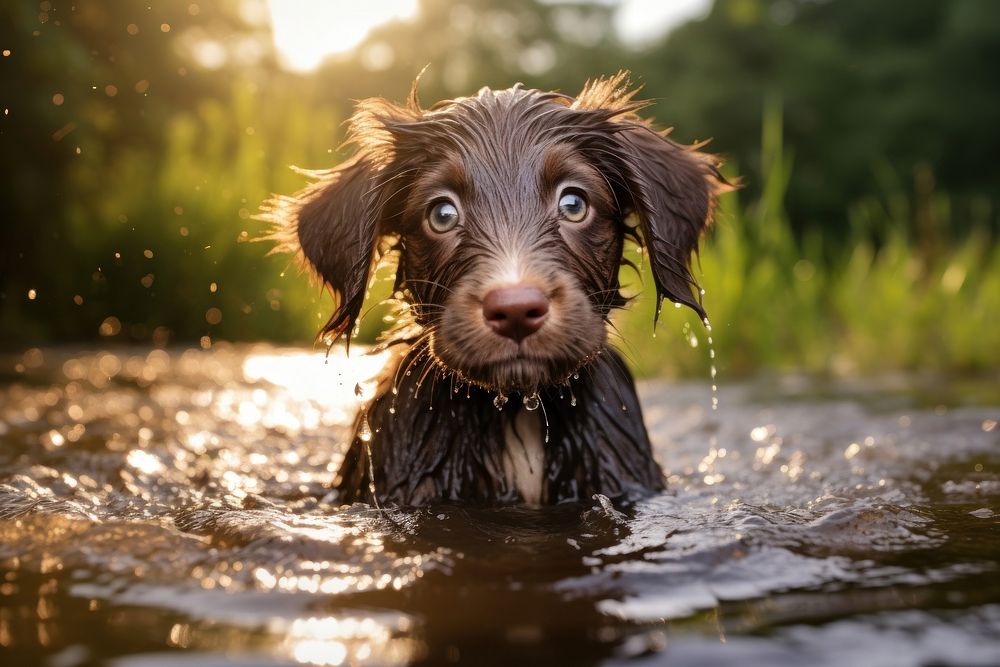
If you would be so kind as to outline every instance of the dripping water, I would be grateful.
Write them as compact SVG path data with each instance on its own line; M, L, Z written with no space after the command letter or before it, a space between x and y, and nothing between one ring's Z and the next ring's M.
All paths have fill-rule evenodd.
M358 435L362 442L369 443L372 439L372 432L369 421L368 422L367 410L363 410L361 424L359 430Z
M358 434L359 439L364 443L367 459L369 479L368 485L373 504L377 509L381 509L377 499L376 491L374 467L371 443L373 435L368 418L366 406L361 413L361 422Z
M545 430L544 443L547 444L550 438L549 429L549 422L547 416L547 412L545 408L544 404L540 399L539 403L542 413L545 426Z
M374 467L370 439L365 443L368 462L369 472L369 490L374 508L381 510L376 493L376 487L374 479Z
M707 332L707 343L709 352L710 366L711 390L712 394L711 403L711 407L713 411L717 411L719 406L717 378L717 368L715 362L716 355L714 348L714 342L712 334L712 327L709 320L706 316L703 321Z
M549 443L549 422L547 416L547 412L541 399L537 391L531 394L525 394L522 400L524 408L529 411L533 411L541 408L544 424L545 422L545 431L544 442Z

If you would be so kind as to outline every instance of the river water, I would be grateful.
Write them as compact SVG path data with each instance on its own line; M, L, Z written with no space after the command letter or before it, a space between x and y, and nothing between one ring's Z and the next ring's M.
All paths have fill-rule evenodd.
M542 509L444 506L420 509L339 507L329 489L356 408L355 383L378 369L380 357L331 355L289 348L218 346L209 351L35 349L0 357L0 659L3 665L183 665L408 664L533 665L999 665L1000 647L1000 381L902 377L830 382L788 377L721 384L717 413L707 383L642 382L639 390L658 457L669 477L669 492L626 509L614 508L604 500Z

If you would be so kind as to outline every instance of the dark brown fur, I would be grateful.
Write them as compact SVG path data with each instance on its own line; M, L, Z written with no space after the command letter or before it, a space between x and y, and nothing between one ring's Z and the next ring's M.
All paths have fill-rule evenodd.
M396 291L402 322L386 337L398 360L357 422L357 433L342 466L339 485L345 501L367 500L373 487L377 500L411 505L444 500L518 501L518 491L504 475L505 432L529 399L538 398L547 420L542 501L557 502L602 493L619 499L662 489L661 475L652 455L629 372L606 340L609 313L625 304L618 280L624 242L629 236L646 247L658 296L687 305L706 317L688 263L711 219L716 195L727 189L715 157L672 142L636 114L645 104L635 101L624 74L589 83L577 98L517 87L444 102L422 110L413 93L406 108L379 99L360 102L349 134L358 151L351 160L326 172L312 172L314 183L293 197L276 197L265 205L264 218L273 222L284 248L298 251L336 295L338 306L321 332L329 339L351 332L359 315L373 266L388 252L397 257ZM519 342L498 335L483 322L483 293L513 281L543 288L552 308L543 328ZM456 203L462 223L445 233L432 230L427 220L429 207L443 196ZM588 218L574 224L561 217L555 203L567 187L587 194Z

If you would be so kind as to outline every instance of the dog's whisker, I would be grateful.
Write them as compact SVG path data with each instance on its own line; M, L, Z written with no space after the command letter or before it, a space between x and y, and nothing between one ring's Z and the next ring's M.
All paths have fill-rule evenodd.
M421 283L430 285L436 287L445 291L450 294L455 291L440 282L426 279L407 278L407 283Z

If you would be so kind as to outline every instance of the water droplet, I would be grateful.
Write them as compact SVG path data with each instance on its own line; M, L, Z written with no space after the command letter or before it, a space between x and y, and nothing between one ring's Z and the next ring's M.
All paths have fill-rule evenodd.
M407 370L405 374L406 376L410 376L412 375L412 371L411 370Z
M706 290L704 288L700 288L702 289L699 289L699 293L702 297L703 296L706 294Z
M362 442L370 442L372 438L372 431L367 418L367 414L363 414L361 423L358 434L359 437Z
M570 403L572 407L575 407L577 404L577 400L575 396L571 396Z
M502 410L508 401L508 397L501 393L499 393L494 399L493 403L494 407L498 410Z
M680 309L682 306L683 305L679 302L675 302L674 305L675 309Z
M390 406L389 411L389 413L394 415L396 412L396 410L394 406Z
M399 395L398 394L398 388L395 386L393 386L391 392L393 396Z
M711 378L715 378L717 374L717 370L714 364L710 367L710 374Z
M622 403L621 408L623 412L627 412L627 407L624 403L623 405Z
M529 411L533 411L538 409L541 403L539 396L538 396L537 392L530 395L525 395L523 398L523 405L525 409Z
M578 380L580 377L579 372L575 372L572 377L574 378L572 379Z

